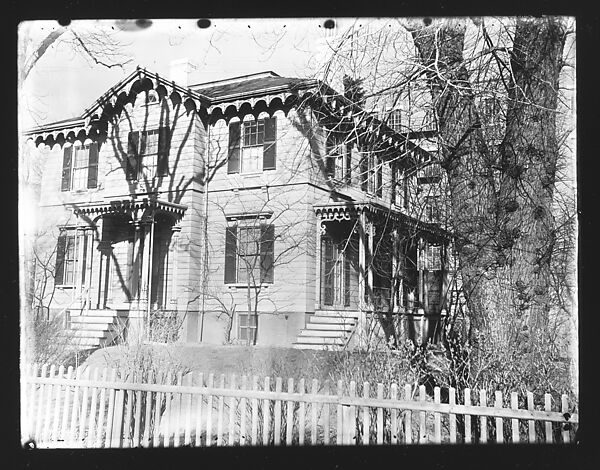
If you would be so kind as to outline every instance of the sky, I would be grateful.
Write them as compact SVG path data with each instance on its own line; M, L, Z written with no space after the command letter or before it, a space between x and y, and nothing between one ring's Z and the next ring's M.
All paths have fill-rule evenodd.
M122 45L121 51L133 60L123 67L108 68L96 65L83 55L75 52L68 42L61 40L52 45L40 59L24 83L19 98L20 124L21 129L77 116L98 97L130 73L138 65L165 76L169 76L169 63L187 57L196 67L190 77L190 84L216 80L270 70L282 76L297 77L314 76L327 55L328 45L344 30L356 22L352 19L335 19L336 28L330 30L324 27L325 17L312 19L240 20L213 20L208 28L200 29L195 20L155 20L147 29L136 28L133 22L126 23L113 21L83 20L73 21L70 26L80 31L100 27L107 28ZM20 25L19 40L34 46L53 29L60 27L56 21L34 21ZM62 38L71 39L67 32ZM359 20L380 22L386 20Z

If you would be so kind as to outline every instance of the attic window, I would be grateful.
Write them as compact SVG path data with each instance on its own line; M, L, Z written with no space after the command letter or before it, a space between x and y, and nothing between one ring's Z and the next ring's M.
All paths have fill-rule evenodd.
M147 100L147 104L156 103L158 102L158 95L155 90L150 90L148 91Z

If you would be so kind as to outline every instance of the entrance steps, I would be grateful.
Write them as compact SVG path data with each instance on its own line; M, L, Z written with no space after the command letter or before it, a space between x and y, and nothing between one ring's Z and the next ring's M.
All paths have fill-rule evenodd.
M122 335L127 323L127 312L109 309L93 309L88 310L73 310L69 312L69 328L62 339L72 345L84 349L92 349L107 346L113 343Z
M350 336L357 325L359 313L356 311L351 311L317 310L314 315L310 315L306 326L302 329L292 347L298 349L336 350L344 348Z

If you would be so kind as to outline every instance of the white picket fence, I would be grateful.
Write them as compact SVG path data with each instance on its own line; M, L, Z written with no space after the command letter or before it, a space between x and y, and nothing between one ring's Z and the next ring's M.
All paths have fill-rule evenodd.
M506 407L501 392L496 392L489 404L484 389L475 394L468 389L458 396L455 389L434 389L433 399L427 395L424 386L375 385L350 383L348 388L339 380L334 388L327 382L288 379L285 392L283 380L253 377L220 376L217 384L213 374L148 374L125 374L114 369L78 369L50 366L29 365L23 369L21 378L22 440L40 447L131 447L237 445L328 445L380 444L522 442L568 443L573 440L578 421L563 394L559 411L552 411L552 396L546 393L541 404L529 392L525 398L512 393Z

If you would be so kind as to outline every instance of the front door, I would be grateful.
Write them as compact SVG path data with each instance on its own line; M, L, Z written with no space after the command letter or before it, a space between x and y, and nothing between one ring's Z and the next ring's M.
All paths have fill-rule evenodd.
M322 282L322 303L325 306L338 307L350 307L350 260L344 250L343 244L337 243L329 236L324 236L321 241L322 265L321 284Z

